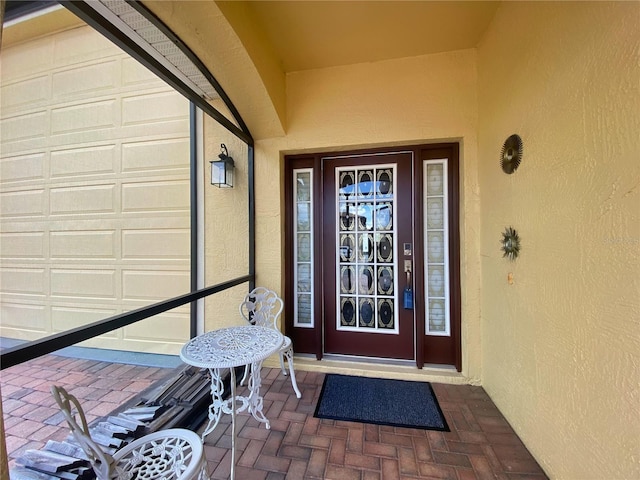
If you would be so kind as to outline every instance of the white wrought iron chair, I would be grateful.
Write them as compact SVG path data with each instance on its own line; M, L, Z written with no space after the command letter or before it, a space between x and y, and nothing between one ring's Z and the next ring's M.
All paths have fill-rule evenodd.
M207 480L206 462L202 441L196 433L186 429L176 428L155 432L133 441L119 450L112 456L103 451L99 445L91 438L85 415L76 397L70 394L62 387L53 385L51 391L67 422L75 439L86 454L96 474L97 480L122 480L126 479L151 480L162 478L168 480ZM81 425L76 421L76 413L80 419Z
M239 308L241 314L246 321L250 324L273 328L279 331L277 323L279 317L283 309L283 301L275 292L264 287L257 287L246 295ZM284 358L286 357L290 374L291 382L297 398L301 398L301 393L297 385L293 362L293 351L292 342L289 337L284 336L284 342L279 351L281 370L286 377L287 373L284 364ZM243 385L247 378L250 366L247 364L241 383Z

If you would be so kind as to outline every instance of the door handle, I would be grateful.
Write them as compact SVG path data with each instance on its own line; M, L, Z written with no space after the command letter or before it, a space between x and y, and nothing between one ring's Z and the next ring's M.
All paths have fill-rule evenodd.
M406 285L403 291L403 307L406 309L413 309L413 293L411 281L411 277L412 269L410 260L405 260L406 284Z
M408 273L411 273L412 269L412 264L411 260L404 260L404 271Z

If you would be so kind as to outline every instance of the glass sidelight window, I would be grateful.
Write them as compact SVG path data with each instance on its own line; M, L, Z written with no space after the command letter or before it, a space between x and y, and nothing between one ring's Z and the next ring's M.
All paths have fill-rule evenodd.
M396 228L394 220L396 216L395 178L396 170L394 165L376 165L371 166L336 168L337 207L336 212L337 235L336 264L337 307L336 328L340 330L374 333L398 333L397 288Z
M294 284L294 326L312 328L314 327L313 309L313 275L314 271L313 224L313 169L294 169L293 174L293 193L295 205L294 212L294 254L295 262L294 275L295 279Z
M424 161L424 206L425 216L424 220L425 240L424 250L426 254L425 263L425 292L426 306L425 333L429 335L444 336L450 336L449 300L449 255L448 246L449 240L447 174L447 159L437 159Z

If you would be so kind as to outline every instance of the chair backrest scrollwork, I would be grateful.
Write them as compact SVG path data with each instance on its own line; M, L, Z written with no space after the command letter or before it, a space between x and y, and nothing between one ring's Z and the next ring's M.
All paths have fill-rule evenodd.
M244 300L240 305L239 309L242 316L249 324L278 329L277 321L283 309L283 301L275 292L264 287L257 287L246 295Z
M87 456L96 474L97 480L109 480L113 478L115 462L113 458L102 450L93 440L90 435L85 415L76 397L66 391L63 387L52 385L51 390L52 395L60 408L66 420L75 439L81 447ZM80 420L80 426L76 419L76 414Z

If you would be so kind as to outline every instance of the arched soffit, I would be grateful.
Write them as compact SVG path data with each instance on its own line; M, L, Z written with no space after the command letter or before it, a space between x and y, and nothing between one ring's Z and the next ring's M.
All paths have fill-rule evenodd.
M285 75L265 40L261 41L261 30L255 25L249 12L243 2L233 5L226 5L222 10L215 1L144 0L143 4L155 15L196 54L220 84L235 106L255 139L283 136L285 132Z

